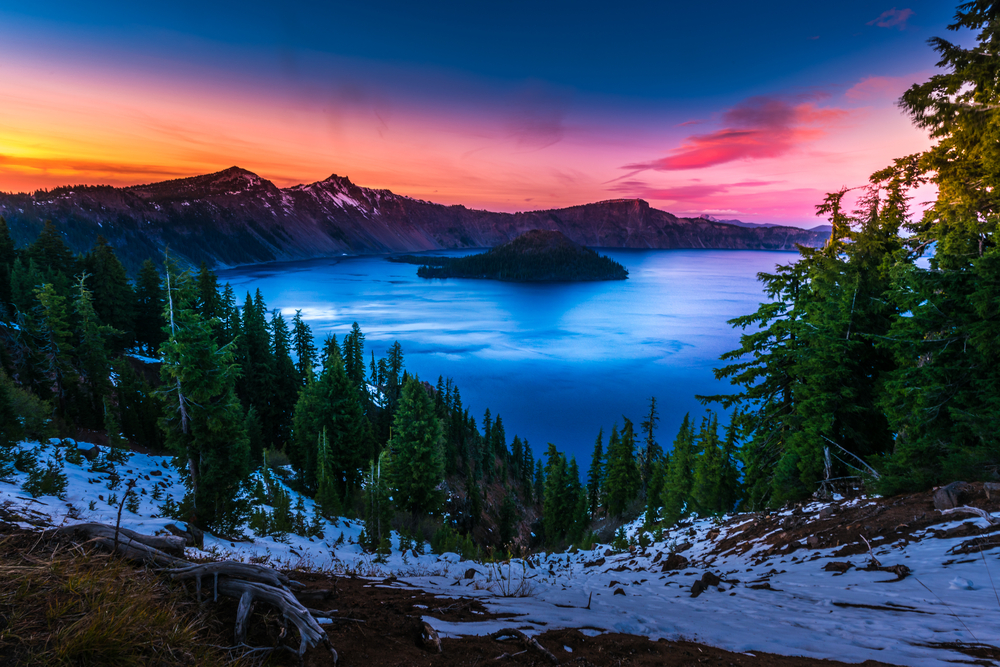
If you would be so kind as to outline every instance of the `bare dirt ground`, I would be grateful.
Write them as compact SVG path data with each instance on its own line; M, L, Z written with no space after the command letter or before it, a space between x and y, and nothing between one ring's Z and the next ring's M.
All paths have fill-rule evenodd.
M325 626L343 667L490 665L551 665L545 655L517 640L495 640L488 637L444 638L439 653L422 640L423 615L457 623L502 618L489 613L477 599L439 598L418 589L380 586L386 581L290 571L289 575L306 586L297 596L307 607L328 612L334 623ZM932 492L883 499L832 503L818 515L799 508L788 513L743 514L728 521L741 529L716 542L713 554L745 551L750 540L762 539L771 546L759 555L762 562L772 558L812 559L811 548L839 548L836 557L868 553L863 537L873 545L910 538L919 531L929 530L936 537L968 537L954 552L957 560L965 553L1000 547L1000 532L982 531L970 521L946 531L932 528L957 518L935 511ZM651 641L643 637L610 633L588 636L580 629L549 631L535 637L563 665L601 666L760 665L793 666L834 665L846 663L759 653L735 653L700 644L681 641ZM297 665L297 657L281 650L246 653L246 649L224 650L236 617L236 601L225 599L198 605L182 584L167 583L151 569L134 567L134 578L151 580L187 617L203 620L207 631L202 641L220 648L215 655L223 661L242 657L241 664ZM39 543L38 536L0 518L0 591L9 590L29 567L42 567L60 552L60 545ZM20 644L0 641L0 665L30 664L31 646L46 643L45 631L57 633L60 620L42 608L36 624L39 633ZM280 616L262 605L252 616L247 644L256 647L276 647L281 643L297 643L297 638L284 637ZM980 483L965 488L960 501L993 512L1000 511L1000 492L988 493ZM306 652L304 664L311 667L333 665L332 657L317 648ZM13 610L0 608L0 639ZM992 656L968 654L970 665ZM107 567L106 561L94 561L96 566ZM869 666L892 664L868 661ZM177 603L178 594L188 602Z

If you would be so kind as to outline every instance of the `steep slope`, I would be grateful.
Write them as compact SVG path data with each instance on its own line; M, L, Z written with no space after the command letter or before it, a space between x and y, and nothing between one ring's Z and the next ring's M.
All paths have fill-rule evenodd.
M145 258L159 256L165 247L194 265L203 261L217 267L343 254L366 254L496 246L532 229L558 230L580 245L603 247L654 248L706 248L794 250L796 244L819 246L827 235L789 227L743 228L700 218L687 220L653 208L644 200L612 200L561 209L508 214L441 205L397 195L389 191L358 187L347 178L334 175L322 181L283 189L249 171L234 167L212 174L124 188L105 186L70 186L27 194L0 194L0 215L5 217L19 246L32 241L47 218L63 229L68 243L76 252L90 249L97 234L103 234L119 253L127 267L133 271Z

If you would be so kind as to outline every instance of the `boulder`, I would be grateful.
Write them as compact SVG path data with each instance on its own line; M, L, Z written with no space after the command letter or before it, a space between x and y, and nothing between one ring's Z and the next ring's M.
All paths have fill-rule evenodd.
M92 462L97 459L100 453L100 449L97 445L90 443L77 443L76 445L77 451L81 454L90 462Z
M671 553L663 562L661 570L664 572L674 570L678 570L686 568L689 562L687 558L676 553Z
M965 482L953 482L945 486L937 488L933 495L933 501L935 509L942 510L952 509L963 504L962 497L968 486Z
M714 573L707 571L702 575L701 582L707 587L717 587L720 583L722 581L720 577Z

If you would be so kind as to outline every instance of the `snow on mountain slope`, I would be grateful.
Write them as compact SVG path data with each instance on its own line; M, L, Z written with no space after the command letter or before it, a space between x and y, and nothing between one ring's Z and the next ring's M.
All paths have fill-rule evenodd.
M362 525L345 519L321 522L322 537L258 537L242 542L205 534L205 555L382 578L393 573L399 580L375 585L419 588L444 597L478 597L490 612L511 616L503 619L472 623L448 623L428 614L423 618L445 636L480 635L513 625L533 634L560 628L580 628L584 633L621 632L660 638L690 640L739 652L764 651L779 654L860 662L868 659L903 665L936 665L951 662L998 664L1000 637L1000 601L993 583L1000 578L997 550L968 551L969 536L989 528L985 519L968 515L896 534L875 542L871 555L843 545L811 546L778 526L811 526L838 516L867 516L877 514L878 500L857 499L838 503L814 503L768 516L746 515L691 520L662 533L655 542L618 553L603 545L586 552L539 554L502 563L461 562L458 554L399 553L395 534L392 554L381 564L357 545ZM63 497L32 497L23 490L29 475L19 471L0 484L0 513L20 516L23 527L90 521L115 522L118 507L109 505L113 492L120 500L125 481L138 478L139 506L123 512L122 526L152 534L175 520L154 516L166 498L181 500L184 485L165 457L132 453L117 466L118 486L108 489L111 475L87 463L61 463L68 481ZM20 443L20 451L37 450L39 465L65 458L66 447L53 443ZM873 556L884 566L906 565L910 573L901 579L887 570L862 570ZM692 585L707 579L710 585L693 598ZM312 500L301 498L307 518L313 516ZM643 532L635 522L626 531L633 539ZM841 529L863 531L873 527L852 524ZM301 497L289 490L294 507ZM151 500L157 486L161 501Z

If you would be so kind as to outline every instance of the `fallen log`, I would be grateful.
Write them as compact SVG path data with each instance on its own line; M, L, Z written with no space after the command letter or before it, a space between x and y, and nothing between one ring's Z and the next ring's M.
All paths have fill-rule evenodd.
M190 564L189 562L171 555L150 544L155 544L166 538L144 535L125 529L120 529L117 544L114 538L114 528L103 524L90 523L66 526L42 532L44 538L65 537L77 537L96 544L127 559L159 567L176 567Z
M145 535L126 528L118 528L118 538L120 542L126 541L136 542L173 556L184 557L185 539L175 536L163 536ZM85 535L89 538L104 537L114 539L116 531L114 526L98 523L82 523L55 528L45 532L45 536L56 535L62 535L75 533Z

